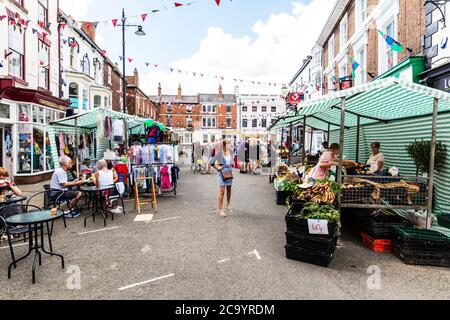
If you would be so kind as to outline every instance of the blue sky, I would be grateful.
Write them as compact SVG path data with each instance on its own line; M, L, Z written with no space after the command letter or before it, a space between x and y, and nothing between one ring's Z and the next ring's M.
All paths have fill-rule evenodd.
M219 81L215 79L201 80L191 76L171 74L168 68L146 68L144 62L148 61L156 64L194 71L223 75L227 78L239 78L265 81L287 82L295 72L303 58L308 54L329 13L333 0L288 1L284 0L222 0L219 8L213 0L201 0L192 6L173 9L150 15L143 25L147 36L139 37L134 35L135 28L127 31L127 56L136 59L133 63L127 64L128 72L137 67L141 75L141 85L152 94L156 91L157 83L161 81L169 93L173 93L179 83L190 93L215 89L220 82L227 91L232 91L236 83L231 80ZM173 1L161 0L60 0L62 8L78 20L99 21L120 18L123 5L128 16L133 16L166 6L173 7ZM100 22L97 31L99 44L107 51L110 58L118 63L121 53L121 32L110 24L106 27ZM274 91L274 88L263 88L252 85L244 86L245 92ZM142 23L138 18L131 22ZM189 0L179 0L181 4Z

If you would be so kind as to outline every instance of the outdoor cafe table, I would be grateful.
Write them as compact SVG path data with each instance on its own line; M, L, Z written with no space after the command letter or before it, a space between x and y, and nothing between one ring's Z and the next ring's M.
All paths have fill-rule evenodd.
M7 198L3 201L0 201L0 207L2 207L18 203L22 202L28 199L27 198L26 196L12 196L14 197Z
M51 234L49 231L48 223L62 217L64 213L61 209L58 209L56 215L51 215L51 210L27 212L11 216L5 219L7 224L15 226L29 226L28 236L29 242L29 250L26 255L16 260L14 258L8 269L8 279L11 279L11 270L12 266L16 267L18 262L26 258L34 251L35 253L32 268L32 282L35 283L35 276L36 262L38 258L40 266L42 263L41 251L49 255L61 257L62 267L64 270L64 258L62 255L52 252ZM50 251L46 251L44 244L44 222L46 225ZM38 240L38 234L40 230L40 244Z
M103 194L103 191L115 190L115 185L110 185L108 186L99 187L95 186L83 186L79 189L83 192L89 194L90 199L93 199L93 213L85 217L84 222L84 227L86 227L86 222L88 218L92 216L95 223L95 215L100 212L102 214L104 222L104 226L106 227L107 212L107 207L106 198ZM114 216L112 213L112 220L114 220ZM101 205L101 208L98 207Z

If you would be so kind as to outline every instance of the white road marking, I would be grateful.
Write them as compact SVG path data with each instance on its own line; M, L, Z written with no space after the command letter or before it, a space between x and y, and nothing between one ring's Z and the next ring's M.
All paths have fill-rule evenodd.
M16 247L27 245L29 245L28 241L27 243L20 244L16 245L13 245L13 248ZM5 246L7 247L0 247L0 250L7 249L9 249L9 246Z
M232 260L230 259L232 258L226 258L228 259L219 260L218 263L222 263L228 261Z
M248 255L250 255L254 254L258 260L262 260L262 259L257 250L256 249L252 252L248 253Z
M174 217L172 218L162 219L150 221L153 223L157 222L161 222L166 221L173 220L181 218L182 217Z
M138 286L153 282L167 278L172 277L176 274L173 273L171 274L170 274L156 278L142 282L134 284L120 288L117 290L121 291L125 290Z
M116 229L121 228L121 226L116 226L114 227L106 228L95 230L85 232L77 233L80 235L88 234L90 233L94 233L102 231L106 231Z

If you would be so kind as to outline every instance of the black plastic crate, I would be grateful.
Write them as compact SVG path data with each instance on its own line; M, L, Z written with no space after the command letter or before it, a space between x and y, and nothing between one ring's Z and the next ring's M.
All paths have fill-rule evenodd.
M316 251L328 253L333 253L336 249L338 238L336 232L333 238L328 238L318 237L314 235L304 236L306 235L299 235L292 232L286 232L286 237L287 245L293 247Z
M414 251L406 250L400 246L394 245L393 247L394 253L397 257L401 259L405 264L413 265L435 266L440 267L450 267L450 253L448 252L437 253L422 251Z
M294 217L288 214L292 211L289 211L285 218L287 227L287 231L290 232L294 233L298 235L304 235L308 236L311 234L309 233L308 220L306 219L301 219ZM317 237L328 238L332 238L335 236L337 227L337 223L335 222L329 222L328 225L329 235L313 235L311 236Z
M450 238L436 231L432 230L421 229L410 227L406 227L395 226L393 229L393 244L400 247L404 250L412 252L450 252Z
M308 263L324 267L328 267L332 260L334 256L334 252L330 253L308 250L287 245L285 247L286 253L286 257L289 259Z
M446 214L444 215L440 215L436 218L438 219L438 224L443 227L446 228L450 229L450 214Z
M291 207L290 209L292 213L301 213L301 212L307 203L306 201L302 200L292 199L291 197Z
M276 201L277 205L286 205L286 202L288 198L289 197L294 193L291 191L276 191Z

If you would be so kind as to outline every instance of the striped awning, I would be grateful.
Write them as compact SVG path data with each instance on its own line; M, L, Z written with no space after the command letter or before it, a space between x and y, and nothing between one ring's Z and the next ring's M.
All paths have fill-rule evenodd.
M129 130L133 134L138 134L145 131L144 126L145 121L150 120L147 119L119 112L114 111L110 109L104 108L95 108L95 109L69 117L52 122L51 124L57 126L75 126L75 119L77 119L77 126L81 128L89 129L93 129L97 127L97 119L100 114L103 117L108 116L113 119L122 119L127 121Z
M433 113L433 105L434 99L439 99L439 112L450 111L450 94L442 91L396 78L388 78L378 80L359 86L329 94L316 99L310 100L300 104L295 112L290 111L285 113L272 129L282 128L292 123L301 121L305 116L309 118L319 119L328 126L329 123L332 127L340 127L341 103L344 97L346 101L346 106L345 127L353 127L357 125L358 116L360 116L360 124L362 125L379 122L386 122L394 120L424 116L429 115Z

